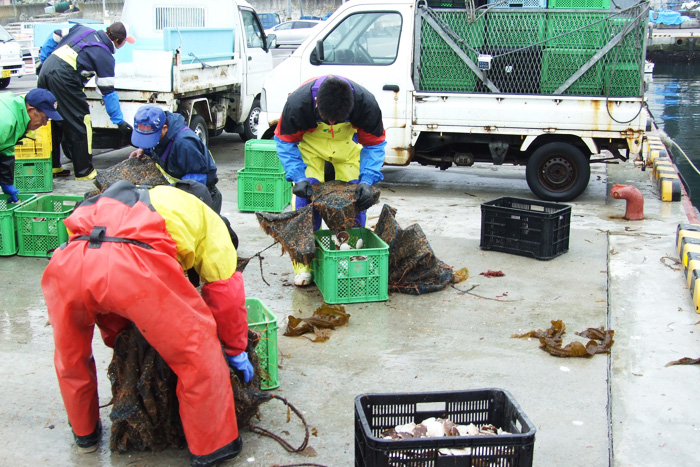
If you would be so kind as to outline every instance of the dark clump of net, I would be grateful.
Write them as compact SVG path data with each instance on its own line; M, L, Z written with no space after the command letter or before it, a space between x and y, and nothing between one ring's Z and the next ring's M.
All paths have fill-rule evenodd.
M95 184L99 190L103 191L115 182L122 180L126 180L136 185L154 186L159 185L167 185L169 182L151 159L143 157L140 158L134 157L125 160L106 169L98 171L95 181Z
M108 375L112 385L113 405L110 417L112 421L110 449L116 452L126 452L132 449L160 451L169 447L183 448L187 445L179 413L179 405L176 393L177 377L164 360L133 325L119 334L115 342L113 357L108 369ZM256 332L249 330L247 352L256 374L250 383L242 383L231 369L231 377L238 427L248 426L252 418L259 415L259 406L272 398L260 389L261 380L259 362L254 350L261 336Z
M259 223L265 232L281 244L283 252L288 253L293 261L309 265L315 256L315 249L313 225L314 210L319 214L330 230L336 233L352 228L355 224L355 218L358 213L355 197L355 192L357 185L338 181L331 181L313 185L312 203L300 209L289 212L277 213L255 212ZM377 203L380 195L380 190L372 186L373 203Z
M389 245L389 291L418 295L444 289L453 279L453 272L452 268L436 257L424 233L419 225L414 224L405 229L401 229L395 218L396 210L385 204L383 208L375 229L376 234Z

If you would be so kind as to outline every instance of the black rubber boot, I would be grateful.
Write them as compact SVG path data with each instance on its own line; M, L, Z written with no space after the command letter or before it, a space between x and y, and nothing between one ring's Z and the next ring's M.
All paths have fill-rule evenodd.
M90 453L96 451L98 446L99 441L101 437L102 429L102 425L100 420L98 420L95 430L91 434L83 436L79 436L74 433L75 441L79 451L82 453Z
M196 455L190 454L190 463L191 467L214 467L219 463L233 458L239 455L242 449L242 442L240 436L237 439L217 450L207 455Z

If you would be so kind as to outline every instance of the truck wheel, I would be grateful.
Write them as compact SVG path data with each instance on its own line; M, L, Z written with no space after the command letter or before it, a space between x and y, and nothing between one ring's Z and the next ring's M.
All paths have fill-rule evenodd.
M194 115L191 119L189 126L205 144L208 147L209 134L205 119L200 115Z
M548 143L536 150L529 158L526 169L526 177L528 185L533 193L542 199L550 201L567 201L575 199L586 189L590 176L590 167L588 159L580 150L571 144L563 143Z
M0 89L4 89L8 87L10 83L11 78L3 78L1 79L0 80Z
M260 102L259 98L254 100L254 101L247 119L243 123L243 131L238 134L244 142L253 139L257 138L258 124L259 119L261 111Z

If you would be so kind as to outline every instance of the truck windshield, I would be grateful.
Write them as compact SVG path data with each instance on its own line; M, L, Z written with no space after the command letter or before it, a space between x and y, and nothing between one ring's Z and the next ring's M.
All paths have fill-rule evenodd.
M13 36L5 29L1 26L0 27L0 42L6 42L14 40Z
M323 39L324 64L349 64L389 65L395 61L397 54L402 23L401 15L397 12L370 12L350 15Z

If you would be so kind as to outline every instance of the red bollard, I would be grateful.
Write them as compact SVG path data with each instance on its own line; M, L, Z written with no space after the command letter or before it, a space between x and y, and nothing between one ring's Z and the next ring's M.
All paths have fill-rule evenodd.
M644 204L644 199L640 191L635 186L617 184L612 186L610 194L614 199L623 199L627 201L624 218L628 220L644 220L643 208Z

